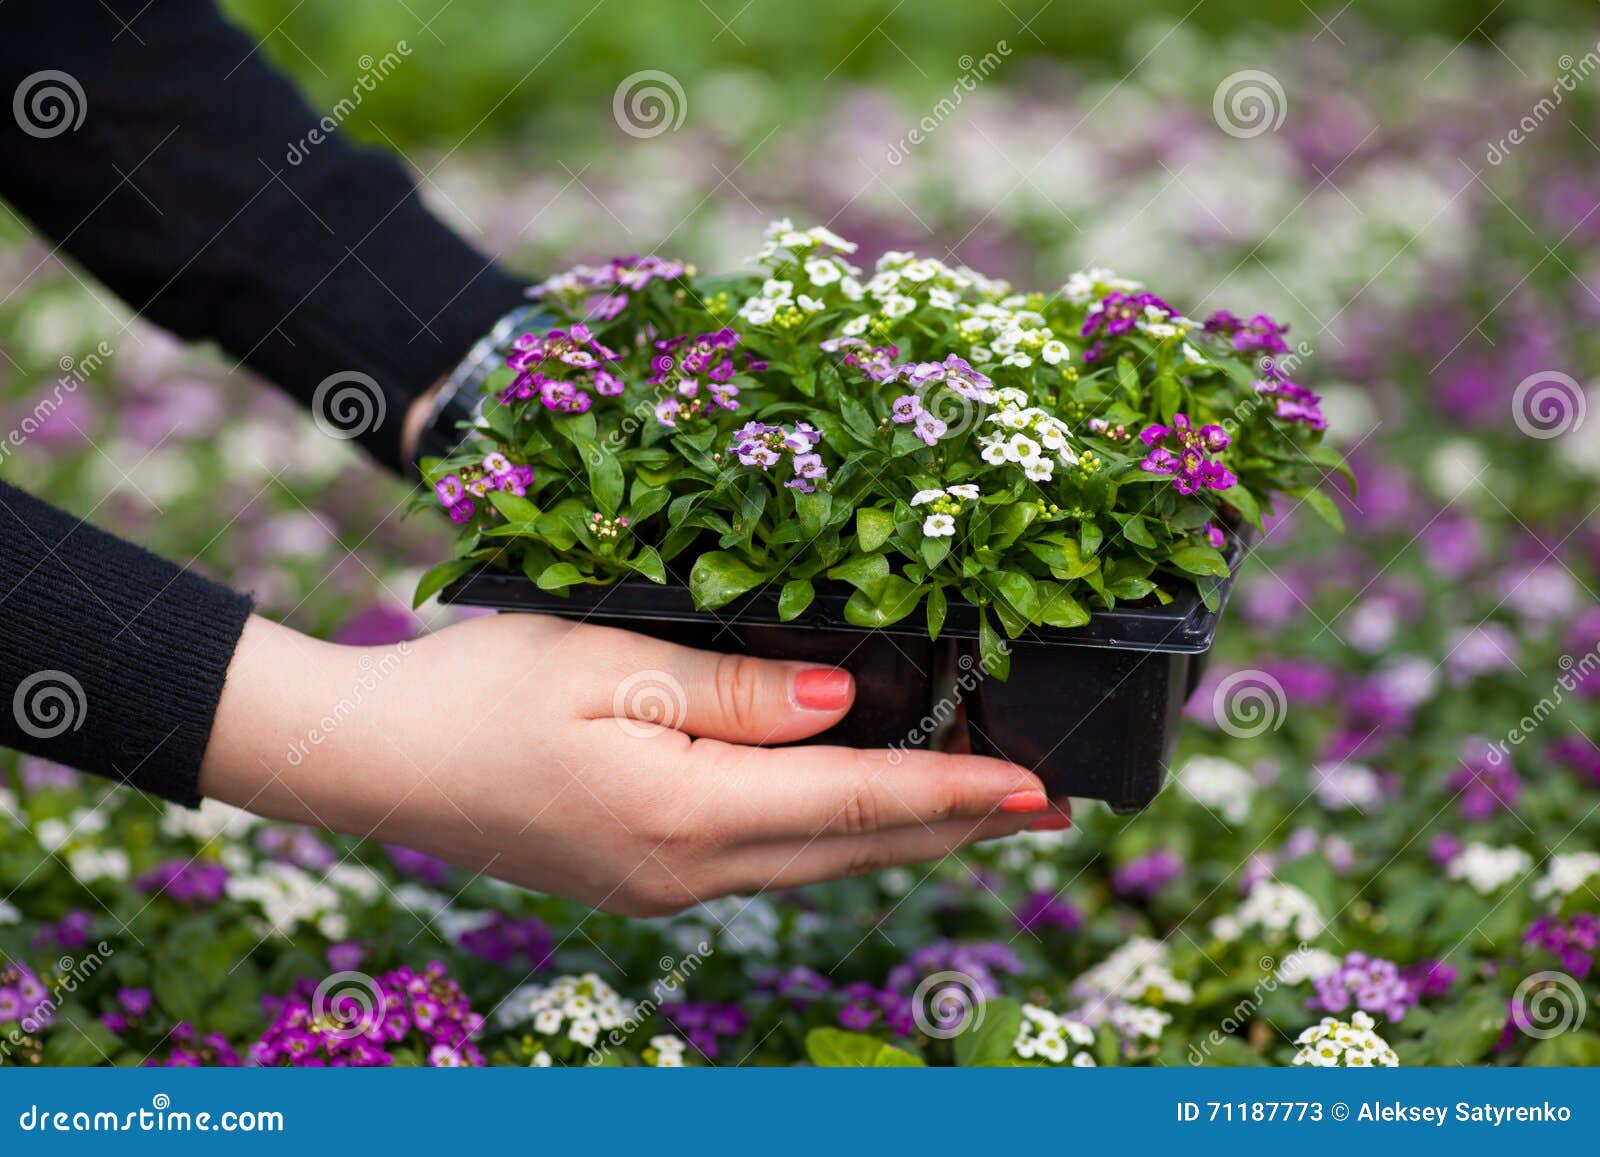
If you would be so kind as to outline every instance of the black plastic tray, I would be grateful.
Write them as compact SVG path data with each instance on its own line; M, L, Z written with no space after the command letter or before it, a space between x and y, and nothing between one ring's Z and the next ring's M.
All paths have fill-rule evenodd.
M1010 680L984 678L977 660L978 612L968 604L952 603L939 642L930 642L918 615L889 628L869 629L850 624L843 615L849 589L821 590L805 613L787 624L779 620L777 585L752 592L714 612L697 610L682 580L660 585L642 581L572 588L566 597L544 591L523 575L483 570L466 575L442 591L441 602L594 621L709 650L832 664L849 670L857 682L856 704L844 721L808 742L906 749L934 745L965 729L972 749L1030 767L1055 795L1103 800L1117 812L1138 811L1154 799L1163 786L1186 699L1200 678L1232 580L1219 582L1219 609L1210 612L1191 589L1165 607L1096 611L1088 624L1074 629L1033 628L1011 641Z

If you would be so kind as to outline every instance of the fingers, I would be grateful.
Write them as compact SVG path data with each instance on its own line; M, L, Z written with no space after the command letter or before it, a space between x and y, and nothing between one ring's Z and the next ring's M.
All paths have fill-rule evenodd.
M825 746L767 750L732 747L712 742L697 742L687 749L688 770L715 783L715 822L736 842L824 836L858 836L908 826L921 828L953 819L977 819L999 814L1041 818L1051 806L1042 782L1023 768L987 757L894 750L862 750Z
M980 841L1008 837L1042 822L1054 828L1070 826L1068 815L1053 810L1043 821L1036 816L998 814L982 819L951 819L927 826L916 825L860 836L777 842L750 849L733 857L726 867L741 878L728 881L726 890L747 892L802 886L844 877L864 875L894 867L933 862Z
M854 700L854 683L848 672L838 668L698 650L626 633L609 631L618 661L606 665L617 680L600 679L584 706L589 712L643 724L669 727L689 735L751 745L788 743L815 735L843 719Z

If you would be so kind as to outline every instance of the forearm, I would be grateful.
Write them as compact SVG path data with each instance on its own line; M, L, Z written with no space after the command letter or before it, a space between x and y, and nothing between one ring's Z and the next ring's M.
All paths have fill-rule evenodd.
M68 253L149 318L186 337L216 339L236 358L322 410L325 425L354 436L391 467L401 465L401 427L415 400L451 368L496 319L521 301L521 282L466 244L425 209L400 164L383 151L360 148L321 126L322 119L264 59L251 40L220 17L209 0L174 0L153 6L137 0L9 0L0 41L0 90L17 93L45 67L68 74L82 90L83 121L75 127L40 135L15 117L0 119L0 191ZM327 407L340 385L352 386L371 402L345 415ZM127 20L137 35L120 34Z

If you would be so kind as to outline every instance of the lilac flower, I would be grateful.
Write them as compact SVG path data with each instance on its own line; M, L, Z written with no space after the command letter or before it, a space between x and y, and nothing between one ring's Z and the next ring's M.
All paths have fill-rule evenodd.
M440 503L448 512L453 522L460 524L470 520L475 511L475 506L471 499L466 497L466 488L460 476L456 474L450 474L435 483L435 493Z
M536 299L563 298L570 300L581 299L588 317L604 321L614 320L630 304L630 294L643 290L652 282L676 280L690 270L683 262L651 255L645 256L631 255L612 258L598 266L577 265L530 288L527 295Z
M803 493L815 492L817 480L827 478L827 468L813 448L821 443L822 433L803 421L792 429L751 420L735 432L729 450L743 467L766 471L777 465L787 456L791 461L792 477L783 485Z
M1348 953L1341 967L1312 980L1317 993L1306 1001L1306 1008L1331 1013L1340 1013L1352 1005L1365 1012L1382 1015L1394 1022L1401 1021L1409 1008L1416 1004L1419 996L1417 988L1407 982L1393 962L1357 952Z
M1007 943L1000 941L962 943L948 940L939 940L915 949L904 962L892 969L887 979L886 988L897 993L910 993L922 979L936 972L959 972L969 977L988 998L998 997L1002 990L997 974L1018 975L1023 971L1022 961Z
M502 404L538 398L544 407L553 412L572 415L585 413L593 403L588 389L604 394L621 392L619 379L603 366L619 359L620 355L596 340L588 327L580 323L565 329L553 329L545 333L525 333L513 340L511 352L505 358L505 365L517 372L517 377L498 396Z
M926 388L938 384L945 385L962 397L974 401L990 401L993 397L992 380L972 367L964 358L952 353L942 362L926 362L901 367L900 374L905 381L918 388Z
M433 887L442 887L449 879L450 866L447 862L427 854L398 845L383 844L383 850L391 862L399 871Z
M928 446L934 446L948 431L948 425L932 413L923 410L914 418L913 433Z
M1570 770L1593 786L1600 787L1600 750L1592 740L1580 735L1572 735L1559 738L1551 743L1547 749L1550 758Z
M224 894L229 872L220 864L209 861L195 861L171 860L135 878L134 887L149 894L165 895L178 902L204 908L217 903Z
M892 421L898 424L909 424L915 421L923 412L922 400L917 395L909 394L897 397L892 404L891 413Z
M897 376L901 369L893 364L900 351L895 345L873 347L862 338L842 337L825 340L819 346L826 352L837 352L842 349L850 349L843 359L844 364L857 369L870 380L881 384Z
M1290 326L1277 324L1267 314L1259 313L1246 321L1225 310L1219 310L1206 321L1204 328L1207 333L1217 334L1228 338L1234 351L1247 356L1259 354L1268 355L1290 353L1289 348L1283 339Z
M846 1002L837 1014L840 1026L857 1031L864 1031L880 1022L895 1036L910 1036L915 1026L915 1016L909 995L895 990L892 986L880 989L863 981L842 987L838 994Z
M30 947L40 950L52 948L71 952L82 948L88 944L88 931L93 917L83 909L72 909L58 922L41 926L30 939Z
M1460 684L1469 682L1478 676L1515 667L1521 648L1514 635L1503 624L1488 622L1458 633L1444 663L1446 673L1451 682Z
M1402 968L1402 977L1415 993L1417 1000L1435 999L1448 994L1458 974L1457 966L1437 960L1428 959Z
M360 944L353 941L343 941L329 946L325 954L325 958L330 969L336 972L357 970L365 958L365 951Z
M1177 413L1171 426L1153 424L1140 431L1140 438L1151 450L1140 466L1148 471L1172 476L1175 488L1183 495L1193 494L1204 488L1226 490L1237 483L1237 477L1217 459L1208 457L1230 446L1231 438L1221 426L1212 423L1195 428L1184 413Z
M1149 900L1183 874L1184 866L1182 859L1170 849L1161 848L1131 861L1117 869L1113 875L1112 888L1119 895Z

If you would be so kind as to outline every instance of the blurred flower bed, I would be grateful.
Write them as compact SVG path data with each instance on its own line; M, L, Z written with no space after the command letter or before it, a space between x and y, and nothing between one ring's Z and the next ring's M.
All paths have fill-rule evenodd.
M560 150L456 152L424 186L437 208L490 247L520 252L531 274L628 251L730 257L771 216L824 221L876 251L910 247L1047 286L1091 263L1157 283L1191 317L1239 302L1291 321L1298 378L1315 384L1363 483L1337 540L1299 509L1272 523L1236 594L1165 795L1136 818L1081 807L1075 831L1026 835L943 863L786 894L719 901L668 921L626 921L475 878L417 854L255 820L213 805L185 813L35 761L5 757L0 826L0 1063L153 1064L982 1064L1600 1064L1600 852L1600 417L1600 394L1584 383L1600 301L1596 101L1580 90L1498 165L1485 152L1550 92L1551 67L1571 46L1553 32L1519 32L1493 48L1370 41L1342 24L1343 43L1149 34L1147 62L1121 83L1019 61L893 165L884 152L925 111L865 88L769 133L771 96L749 72L707 81L749 120L618 144L610 123ZM450 612L405 610L418 572L449 549L448 523L400 518L410 494L213 354L186 350L134 320L6 218L0 233L0 428L25 432L0 458L4 478L256 594L265 612L330 639L399 642ZM1282 125L1250 136L1223 131L1212 106L1219 79L1265 59L1288 85Z

